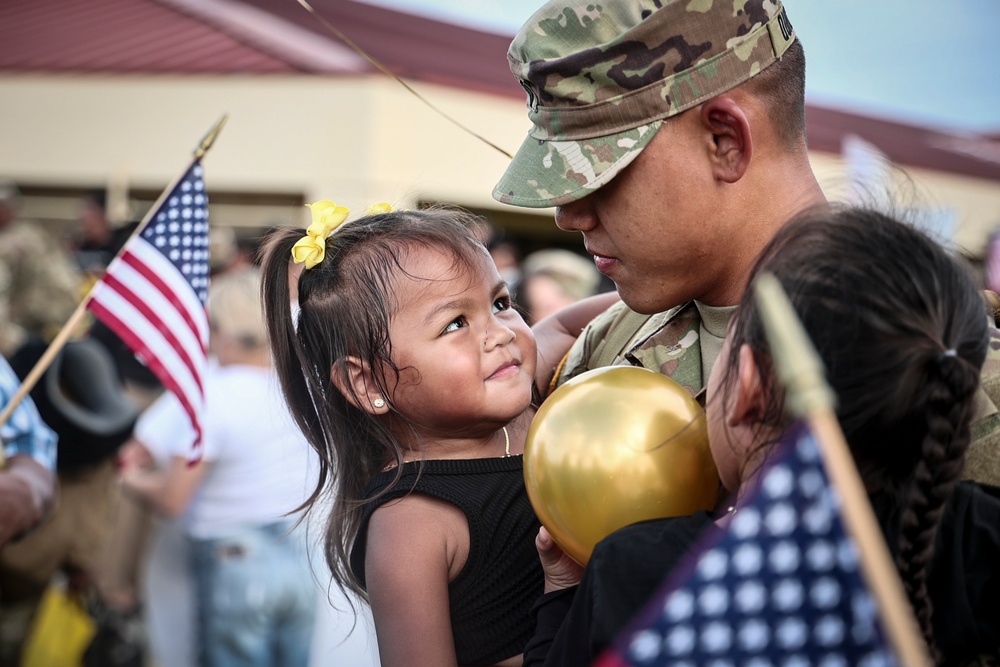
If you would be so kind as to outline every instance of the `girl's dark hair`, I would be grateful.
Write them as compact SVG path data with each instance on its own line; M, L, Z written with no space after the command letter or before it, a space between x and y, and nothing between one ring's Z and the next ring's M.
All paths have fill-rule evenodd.
M775 275L788 295L825 366L827 379L838 399L837 416L867 490L884 492L892 512L887 538L928 646L936 658L926 578L938 525L945 504L961 474L969 440L973 405L989 337L984 301L968 271L925 234L886 215L860 208L826 208L811 212L787 224L764 249L749 277L765 271ZM747 289L733 322L727 372L733 374L742 344L750 346L763 378L767 407L760 420L760 433L777 432L785 425L784 394L775 382L768 344L751 288ZM734 382L728 376L723 385L727 392ZM772 443L758 442L756 448L762 451Z
M272 230L262 250L262 295L269 342L283 392L296 423L320 457L319 483L303 506L311 507L328 491L334 496L325 542L325 554L335 582L342 588L365 596L349 570L349 551L358 529L367 483L390 463L402 461L402 451L382 421L356 406L333 385L332 377L343 370L345 357L355 356L371 368L379 390L392 408L391 392L400 371L392 362L389 320L398 305L393 298L395 282L403 271L400 263L408 252L417 247L438 249L453 255L457 266L471 266L485 249L471 231L476 218L456 210L434 209L422 211L394 211L348 221L326 240L325 258L311 269L302 269L297 282L297 319L290 308L291 247L305 234L305 230L288 228Z

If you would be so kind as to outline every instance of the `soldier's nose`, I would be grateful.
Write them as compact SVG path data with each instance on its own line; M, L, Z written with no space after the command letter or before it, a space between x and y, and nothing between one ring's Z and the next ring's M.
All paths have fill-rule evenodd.
M587 231L595 227L596 221L588 196L583 198L557 207L555 217L555 223L562 231Z

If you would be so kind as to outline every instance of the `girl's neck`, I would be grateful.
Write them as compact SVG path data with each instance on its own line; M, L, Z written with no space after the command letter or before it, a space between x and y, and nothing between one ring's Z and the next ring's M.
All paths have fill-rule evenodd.
M412 442L411 446L403 448L403 463L425 460L456 460L506 457L523 454L527 432L534 410L530 410L505 425L483 435L464 437L446 437L435 435L424 436L423 440L414 440L416 436L408 429L405 439L399 438L404 442ZM389 462L387 469L394 467L396 462Z

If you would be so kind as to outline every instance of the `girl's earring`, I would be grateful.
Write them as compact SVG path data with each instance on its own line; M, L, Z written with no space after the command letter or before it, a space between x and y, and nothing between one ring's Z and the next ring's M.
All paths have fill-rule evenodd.
M380 397L374 399L372 403L373 407L377 409L381 409L385 407L385 401Z

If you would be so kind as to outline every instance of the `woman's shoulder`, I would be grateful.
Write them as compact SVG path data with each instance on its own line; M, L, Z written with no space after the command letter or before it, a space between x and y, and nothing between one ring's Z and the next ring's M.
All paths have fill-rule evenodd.
M1000 643L1000 580L995 576L996 564L1000 558L1000 487L964 480L955 487L942 520L936 543L929 587L934 606L935 639L940 649L948 656L958 656L968 653L995 649Z
M987 529L1000 537L1000 486L967 480L959 482L956 486L949 501L949 513L954 516L964 516L977 523L982 522Z

